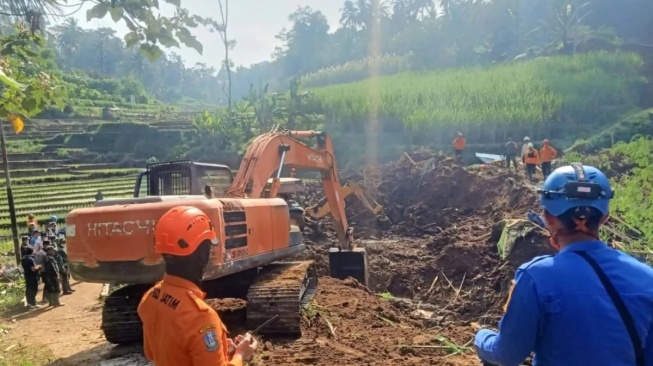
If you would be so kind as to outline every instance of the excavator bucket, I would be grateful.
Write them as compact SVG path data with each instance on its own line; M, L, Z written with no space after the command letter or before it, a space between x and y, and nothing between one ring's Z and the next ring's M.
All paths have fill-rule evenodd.
M365 248L355 248L351 250L341 250L338 248L330 248L329 253L329 269L331 278L344 279L351 277L367 287L369 278L368 273L368 263Z

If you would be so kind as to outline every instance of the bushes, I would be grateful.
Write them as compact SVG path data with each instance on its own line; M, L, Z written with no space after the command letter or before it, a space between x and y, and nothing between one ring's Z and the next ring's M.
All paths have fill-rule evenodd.
M150 103L153 99L145 90L142 84L132 77L118 79L110 78L95 79L83 74L74 73L72 74L61 74L66 89L67 89L70 97L74 99L97 101L101 101L105 104L108 102L121 103L129 103L132 95L139 103L146 104ZM103 105L99 107L105 107L107 105Z

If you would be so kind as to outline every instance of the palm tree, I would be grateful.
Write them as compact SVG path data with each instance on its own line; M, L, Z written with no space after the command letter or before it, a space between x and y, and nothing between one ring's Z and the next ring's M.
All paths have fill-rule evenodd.
M358 9L351 0L346 0L343 7L341 10L341 14L340 23L343 27L353 29L360 25L359 22L359 13Z
M433 0L412 0L409 4L409 11L413 19L422 19L431 15L435 13L435 4Z
M0 13L23 18L30 24L32 31L39 30L41 29L41 15L54 16L59 16L62 14L59 0L0 0Z
M67 64L63 65L69 69L73 67L73 55L79 46L80 36L82 30L78 25L78 21L73 18L67 18L62 25L57 26L53 29L57 37L57 44L62 55L66 55L64 59Z

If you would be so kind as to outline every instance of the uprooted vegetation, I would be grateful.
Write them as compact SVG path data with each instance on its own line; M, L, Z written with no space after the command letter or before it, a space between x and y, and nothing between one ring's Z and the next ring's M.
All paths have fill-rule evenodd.
M379 218L365 209L355 198L347 199L347 212L359 244L367 248L370 276L369 290L351 280L342 281L321 277L317 297L307 311L302 340L291 343L268 345L267 362L289 358L290 352L298 363L332 364L333 358L319 356L317 351L324 346L338 350L337 358L354 364L372 350L379 355L379 365L409 354L417 364L422 357L434 357L452 354L470 354L469 343L474 332L469 323L476 322L494 325L500 314L516 266L546 250L545 239L536 230L517 240L523 245L505 260L501 260L496 248L506 219L523 218L526 212L536 206L536 197L531 186L523 185L520 178L500 168L464 168L455 164L452 158L426 150L405 155L398 161L376 168L341 173L343 182L357 182L382 206L391 225L378 225ZM307 227L308 249L301 257L315 260L321 275L327 275L327 250L335 238L329 219L323 219L318 233ZM310 205L323 195L320 185L310 183L306 199ZM364 334L383 334L366 343ZM443 364L457 364L459 358L448 358ZM470 355L462 357L469 365Z

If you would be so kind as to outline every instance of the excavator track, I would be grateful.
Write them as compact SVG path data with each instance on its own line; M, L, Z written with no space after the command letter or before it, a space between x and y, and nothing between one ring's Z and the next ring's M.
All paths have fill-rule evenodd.
M247 329L254 329L277 314L277 319L260 330L260 334L276 336L301 336L301 309L315 296L318 280L313 260L299 262L277 262L265 266L255 281L251 284L247 296Z
M108 342L115 344L129 344L142 341L142 324L137 312L138 305L143 295L151 286L149 285L131 285L119 289L111 293L104 301L104 305L102 311L102 322L101 327Z

